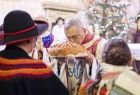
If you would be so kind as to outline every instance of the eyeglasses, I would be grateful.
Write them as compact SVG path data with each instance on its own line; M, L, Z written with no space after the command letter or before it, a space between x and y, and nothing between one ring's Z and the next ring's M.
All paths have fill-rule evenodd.
M70 37L67 38L70 39L77 39L79 35L74 35Z

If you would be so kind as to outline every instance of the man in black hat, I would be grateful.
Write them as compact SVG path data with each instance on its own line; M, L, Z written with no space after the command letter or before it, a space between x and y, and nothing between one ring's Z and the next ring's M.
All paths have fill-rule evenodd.
M31 17L28 13L18 10L14 10L16 11L12 11L5 17L3 25L4 36L2 40L4 41L0 44L5 44L6 46L5 50L1 51L0 54L0 95L68 95L68 91L65 87L60 81L54 74L49 66L47 66L40 60L35 60L28 56L28 54L32 51L35 46L36 41L38 36L42 34L48 27L48 23L44 21L33 21Z

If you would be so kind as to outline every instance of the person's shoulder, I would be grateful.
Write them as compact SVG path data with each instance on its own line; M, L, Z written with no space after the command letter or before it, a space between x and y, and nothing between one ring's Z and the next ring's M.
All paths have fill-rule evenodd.
M56 26L53 26L52 31L52 33L56 32L58 28L58 25L54 25Z
M58 28L58 25L54 25L53 28L54 29Z
M1 68L0 69L0 79L6 80L4 79L22 78L20 77L24 78L22 77L27 78L44 78L42 77L46 76L46 78L52 76L53 74L52 69L41 61L42 60L26 59L10 59L0 58L0 67L3 67Z
M139 83L140 77L137 73L133 72L135 71L127 70L126 70L122 73L121 73L119 77L115 80L114 87L112 88L114 92L115 91L116 94L117 90L119 92L124 92L120 95L127 95L129 94L127 93L132 93L128 95L138 95L139 95L140 91L139 92L140 85L140 81ZM131 84L131 86L127 86L129 85L127 83ZM121 89L119 91L117 89Z

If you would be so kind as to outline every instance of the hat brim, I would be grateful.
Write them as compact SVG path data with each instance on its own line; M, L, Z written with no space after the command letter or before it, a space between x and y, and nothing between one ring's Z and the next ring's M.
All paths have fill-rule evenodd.
M35 20L34 23L35 21L36 27L30 30L23 33L21 33L17 35L3 35L4 37L1 36L0 43L0 45L6 45L18 43L23 41L28 40L32 38L37 37L39 36L47 30L49 25L48 24L47 22L39 20Z
M34 21L37 25L37 29L39 33L40 34L44 32L48 29L49 25L47 22L39 20L34 20Z

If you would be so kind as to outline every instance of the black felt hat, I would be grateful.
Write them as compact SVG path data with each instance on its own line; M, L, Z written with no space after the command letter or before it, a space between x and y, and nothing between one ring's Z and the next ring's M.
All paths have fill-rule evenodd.
M4 22L2 26L3 31L4 33L3 38L3 42L1 43L0 44L12 44L26 40L30 39L31 38L36 37L43 33L44 32L48 29L48 23L45 21L38 20L34 21L28 13L24 11L19 10L15 10L10 12L9 12L5 18L4 17Z

